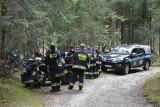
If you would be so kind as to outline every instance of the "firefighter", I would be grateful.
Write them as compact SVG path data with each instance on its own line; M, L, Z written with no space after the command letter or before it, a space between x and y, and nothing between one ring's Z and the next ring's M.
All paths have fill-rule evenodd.
M78 46L76 46L75 52L78 52L80 47Z
M67 64L63 55L62 60L62 67L60 77L61 75L61 83L64 85L68 85L70 83L70 79L71 75L70 71L68 71L67 66ZM63 54L64 54L64 53L63 52Z
M90 63L91 61L91 65L92 73L94 75L92 75L94 79L98 77L97 74L96 65L97 53L95 52L95 48L93 46L92 50L93 58L92 56Z
M89 45L85 51L87 54L89 58L88 68L87 69L85 73L85 77L88 79L92 79L92 67L93 65L91 59L92 61L93 55L90 47Z
M34 62L34 63L27 66L26 65L25 69L22 71L21 78L23 84L24 82L25 86L37 86L35 85L39 86L42 82L43 84L44 77L44 73L40 71L37 70L38 65L39 67L38 63Z
M73 55L75 52L73 45L70 45L70 48L68 52L65 52L65 58L66 68L69 72L72 71L72 66L74 61L73 60Z
M74 54L75 53L74 46L72 45L70 45L69 53Z
M44 60L40 57L36 57L35 59L39 66L39 70L43 72L45 76L46 81L47 80L50 80L50 76L49 73L48 68L44 62Z
M73 55L73 57L74 63L72 67L73 75L72 75L70 84L68 88L68 89L72 89L74 86L77 76L79 76L79 90L82 90L84 81L84 72L86 71L88 62L89 62L89 57L88 56L84 51L84 49L85 45L83 44L80 45L80 50Z
M60 73L62 66L62 62L60 54L56 51L56 46L55 45L51 45L50 48L50 52L49 50L47 57L46 55L45 63L49 66L49 70L51 79L51 85L52 89L51 92L56 92L60 91L60 77L56 75L60 74Z
M101 54L99 50L99 47L97 46L95 46L96 58L96 75L97 79L100 74L101 72Z

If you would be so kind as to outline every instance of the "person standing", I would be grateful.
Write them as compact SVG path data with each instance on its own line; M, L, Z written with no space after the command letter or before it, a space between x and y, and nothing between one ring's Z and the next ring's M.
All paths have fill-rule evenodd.
M88 46L86 51L85 49L85 51L88 55L89 59L88 68L85 73L85 77L88 79L92 79L92 74L93 76L92 71L93 73L92 68L93 67L92 60L93 56L90 46Z
M92 75L94 79L99 77L98 76L97 73L98 75L98 73L96 69L96 65L97 57L97 53L95 52L95 48L93 46L92 51L93 56L91 60L91 63L92 67L91 65L92 73L94 75Z
M84 81L84 73L87 69L87 65L89 62L89 58L87 54L87 53L84 52L84 49L85 45L83 44L81 44L79 48L80 50L73 55L73 57L74 63L72 67L73 75L72 75L70 84L68 88L69 89L73 89L75 82L77 78L78 75L79 77L79 90L82 90Z
M98 78L101 72L101 52L99 51L99 47L97 46L95 46L96 58L96 71L97 75L96 73L96 78Z
M62 66L61 56L60 55L56 50L56 46L55 45L51 45L50 48L50 52L49 50L47 57L46 55L45 63L49 66L49 70L51 78L51 84L52 90L50 91L55 92L60 91L60 77L55 76L58 74L59 74Z

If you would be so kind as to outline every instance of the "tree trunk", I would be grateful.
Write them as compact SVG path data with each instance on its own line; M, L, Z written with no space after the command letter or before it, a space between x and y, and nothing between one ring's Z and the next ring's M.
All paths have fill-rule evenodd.
M125 29L125 22L123 21L121 21L121 44L125 44L125 33L124 35ZM122 17L124 14L124 9L122 5L121 11L120 15L121 14Z
M90 0L90 6L91 6L90 10L89 14L90 12L90 17L91 23L95 23L94 22L95 13L94 10L95 0ZM95 37L94 32L95 34L94 29L94 28L93 24L91 24L89 34L90 32L90 40L89 38L90 42L90 46L93 46L94 45L93 40L94 42L94 35Z
M132 39L132 45L134 42L134 25L132 23L132 33L131 31Z
M111 42L111 46L114 47L117 45L116 37L115 33L116 31L115 26L116 28L115 24L116 26L115 22L116 23L115 19L112 19L111 25L112 31L112 37Z
M147 0L143 0L143 7L142 5L143 11L143 16L142 14L143 22L143 26L145 27L147 23L146 24L147 18ZM143 42L142 40L143 44L145 44L146 38L146 33L144 32L142 36Z
M117 43L116 38L116 33L115 35L116 29L116 19L111 19L111 33L112 31L111 36L112 34L111 43L111 47L115 47ZM114 12L115 10L116 12L116 5L116 4L112 6L114 7L112 7Z
M79 32L78 32L81 26L81 19L79 11L80 11L80 7L81 1L78 1L76 5L74 11L75 9L75 16L79 16L79 17L75 19L75 28L77 29L75 33L76 34L76 38L77 40L75 42L76 46L80 45L79 44L80 38L79 40L80 36Z
M131 43L131 38L132 39L131 36L131 7L129 7L129 14L128 27L128 38L130 38L130 39L128 39L127 43Z
M6 30L4 25L1 30L1 42L0 40L1 46L1 55L0 56L3 61L5 58L5 49L4 51L5 47L5 42ZM4 0L1 5L1 16L6 16L7 14L7 2L8 1Z
M131 42L130 43L131 39L131 34L130 36L131 32L130 34L131 30L131 26L130 28L131 25L129 20L128 27L128 36L127 43L130 44ZM129 38L130 38L130 39L129 40Z
M160 55L160 31L159 33L159 57Z
M124 44L124 22L122 20L121 25L121 44Z
M152 25L151 27L152 21L152 16L150 11L149 23L150 30L152 29ZM150 37L148 35L148 45L150 42Z
M0 51L0 60L5 60L5 41L6 33L6 29L4 25L1 29L1 31L0 44L1 45L0 48L1 46ZM4 0L1 5L1 16L6 16L7 14L7 0ZM1 76L3 69L4 71L4 65L2 64L0 64L0 74Z

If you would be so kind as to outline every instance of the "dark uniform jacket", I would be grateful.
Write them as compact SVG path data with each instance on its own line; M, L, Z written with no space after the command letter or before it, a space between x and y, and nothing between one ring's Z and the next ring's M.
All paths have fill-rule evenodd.
M71 67L73 68L85 70L87 69L87 63L89 63L89 58L86 52L85 52L81 50L77 52L73 55L74 65Z
M58 68L62 66L62 64L61 57L59 53L53 51L49 51L48 55L46 57L45 62L48 66L49 64L49 70L53 70L54 69L55 71L55 68L58 73L59 69Z
M27 82L25 81L33 80L36 75L36 71L33 69L32 65L30 65L26 67L23 71L21 75L22 82Z

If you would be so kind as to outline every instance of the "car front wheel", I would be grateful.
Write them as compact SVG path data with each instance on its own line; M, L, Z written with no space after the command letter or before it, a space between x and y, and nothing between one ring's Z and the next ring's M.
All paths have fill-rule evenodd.
M149 61L146 61L143 68L144 70L148 70L150 66L150 65Z
M122 74L125 75L129 73L130 71L130 65L129 64L125 64Z

